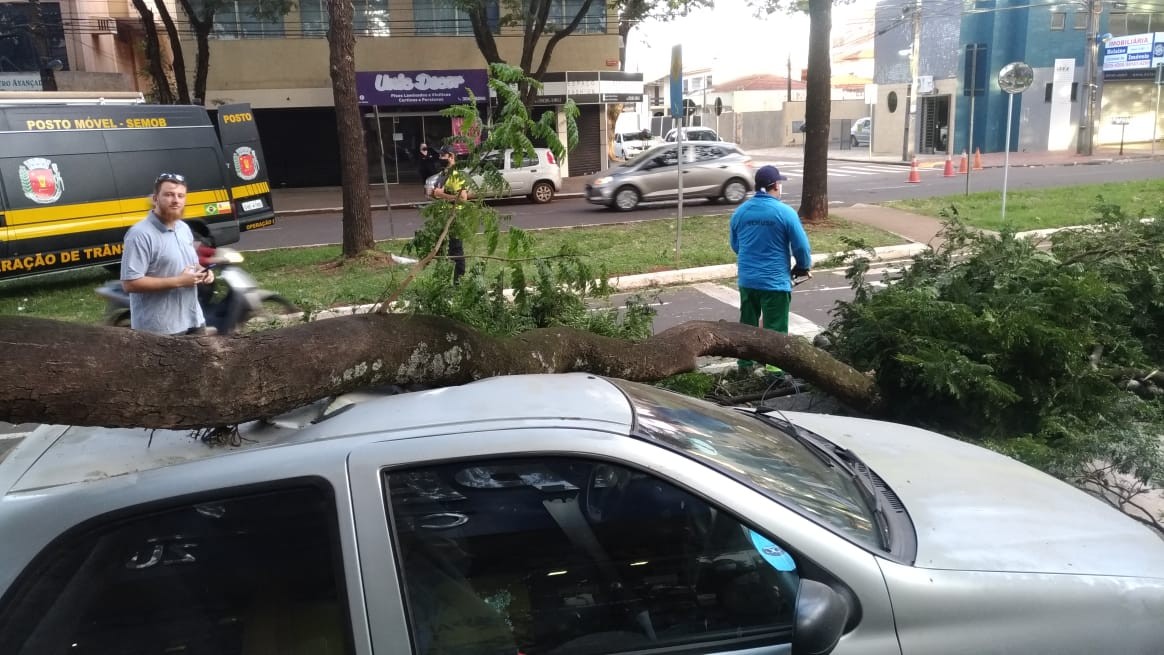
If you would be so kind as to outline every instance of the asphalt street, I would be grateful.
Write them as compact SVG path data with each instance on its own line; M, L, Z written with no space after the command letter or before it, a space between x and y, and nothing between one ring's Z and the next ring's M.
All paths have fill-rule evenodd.
M679 324L693 320L716 320L739 321L739 295L733 279L718 282L707 282L638 292L657 312L653 324L656 333ZM812 338L831 322L837 301L852 299L853 292L844 275L844 269L816 271L812 278L798 285L794 290L790 318L790 333ZM873 267L867 278L875 285L881 285L885 276L891 270L892 264ZM621 293L611 297L610 302L612 306L622 306L631 293Z

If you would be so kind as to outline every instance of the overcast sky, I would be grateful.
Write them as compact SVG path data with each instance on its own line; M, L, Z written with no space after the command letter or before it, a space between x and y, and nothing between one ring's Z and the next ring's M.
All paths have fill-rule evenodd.
M712 68L715 72L715 83L750 74L765 73L783 76L787 68L787 58L791 56L794 77L798 77L800 68L806 66L809 22L806 14L773 14L760 19L755 18L745 3L722 1L716 10L701 10L674 21L645 23L632 31L628 39L627 68L628 72L642 72L647 82L669 75L672 46L682 44L683 69ZM863 0L851 5L833 5L833 36L871 29L872 0Z

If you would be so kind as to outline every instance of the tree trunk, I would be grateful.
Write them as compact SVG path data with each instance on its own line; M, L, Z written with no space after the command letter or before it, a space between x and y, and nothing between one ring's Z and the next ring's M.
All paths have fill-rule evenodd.
M34 318L0 317L0 346L6 353L6 385L0 386L0 420L13 423L32 422L83 425L187 428L234 424L279 414L321 398L379 385L424 383L442 387L498 375L579 371L649 382L694 369L698 355L738 357L777 364L854 408L880 414L880 397L872 379L831 357L802 338L732 322L699 321L682 324L637 344L567 328L536 329L512 338L493 338L446 318L392 314L367 314L323 320L249 335L202 337L166 337L118 328L82 325Z
M190 97L184 59L184 55L176 26L163 0L154 0L168 36L171 54L172 68L177 91L177 102L181 104L190 104Z
M831 10L832 0L809 0L810 31L809 40L808 75L805 106L806 118L806 130L804 152L804 173L801 204L798 212L802 219L808 221L824 220L828 217L827 166L831 112L831 73L830 54Z
M215 4L202 2L204 15L199 16L189 0L178 0L194 32L197 45L193 95L191 99L195 104L206 105L206 89L210 56L209 45L209 36L212 30L215 12Z
M155 25L153 12L149 9L144 0L131 0L140 15L146 38L145 49L145 54L150 75L154 83L156 101L160 104L174 104L173 89L165 72L161 54L160 42Z
M328 0L329 26L328 32L330 68L340 150L343 212L342 217L342 251L344 257L351 258L372 249L374 245L368 179L366 146L357 96L354 56L355 43L352 0Z

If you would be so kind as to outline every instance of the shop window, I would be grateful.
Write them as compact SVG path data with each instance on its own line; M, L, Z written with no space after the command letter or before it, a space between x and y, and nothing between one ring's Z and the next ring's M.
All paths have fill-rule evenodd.
M1061 31L1065 29L1066 16L1065 12L1052 12L1050 15L1050 30L1055 31Z
M356 36L385 37L390 35L389 14L387 0L354 0L353 28ZM300 5L301 35L305 37L326 37L329 25L329 17L327 7L327 0L301 0Z

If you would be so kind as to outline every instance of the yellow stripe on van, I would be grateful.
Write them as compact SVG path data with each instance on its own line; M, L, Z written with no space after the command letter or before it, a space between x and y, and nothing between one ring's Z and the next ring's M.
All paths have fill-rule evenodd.
M7 225L11 227L47 223L55 221L71 220L75 224L90 217L96 218L111 215L134 213L139 219L154 206L148 197L115 200L8 210L6 214ZM187 195L187 204L184 217L189 219L208 215L203 205L216 204L230 200L225 189L192 192ZM67 229L52 232L57 234L85 230ZM229 213L229 210L216 213Z
M270 189L268 181L259 183L251 184L234 187L230 190L233 198L238 199L269 193Z

